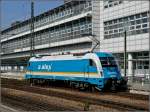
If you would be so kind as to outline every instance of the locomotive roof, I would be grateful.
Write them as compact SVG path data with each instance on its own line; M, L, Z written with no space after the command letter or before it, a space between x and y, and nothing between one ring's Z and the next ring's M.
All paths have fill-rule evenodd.
M57 55L47 56L37 57L33 57L29 60L32 61L42 61L55 60L67 60L70 59L70 60L74 59L72 60L76 59L80 59L84 56L74 56L71 54L67 55Z
M49 55L50 56L46 55L48 56L43 56L39 57L41 56L37 57L33 57L28 61L41 61L56 60L71 60L84 59L88 59L88 57L86 57L86 54L81 56L76 56L72 54L69 54L65 55L51 55L53 56ZM99 57L110 57L114 56L110 53L104 52L94 52L96 53L92 53L90 54L94 54L98 56ZM91 53L86 53L89 54Z

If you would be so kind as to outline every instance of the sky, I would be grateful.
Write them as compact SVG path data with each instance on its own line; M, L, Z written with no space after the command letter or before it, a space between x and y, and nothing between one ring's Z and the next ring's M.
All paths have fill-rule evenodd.
M1 16L0 21L1 19L1 29L6 28L10 26L12 22L18 21L22 21L27 19L30 18L31 6L31 0L0 0L0 4ZM63 0L34 0L35 15L41 14L43 12L47 11L56 7L62 4L63 4Z

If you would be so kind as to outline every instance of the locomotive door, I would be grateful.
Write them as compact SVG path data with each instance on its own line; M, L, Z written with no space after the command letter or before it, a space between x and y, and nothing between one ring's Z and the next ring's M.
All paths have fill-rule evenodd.
M85 67L84 78L89 78L89 66L87 66Z
M96 72L97 71L96 64L92 59L89 59L89 63L85 70L85 78L90 78L91 77L91 73L94 72Z
M89 78L90 72L90 67L91 59L89 59L87 65L85 67L84 77L87 78Z

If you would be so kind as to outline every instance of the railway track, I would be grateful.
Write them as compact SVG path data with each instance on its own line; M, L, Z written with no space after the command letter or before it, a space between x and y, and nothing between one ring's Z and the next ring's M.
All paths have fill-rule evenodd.
M49 99L47 98L49 101L45 101L47 100L42 96L44 95L39 95L32 93L28 93L30 92L23 91L7 88L2 88L2 103L3 103L7 105L12 105L16 108L20 110L29 111L65 111L70 110L68 111L79 110L77 111L82 110L78 108L74 108L74 106L70 107L67 105L68 106L61 104L63 105L58 105L52 101L50 101L51 97Z
M128 99L135 100L133 99L138 100L145 100L143 101L148 100L149 100L149 96L147 95L137 94L131 93L128 91L123 91L125 92L122 91L118 92L104 91L101 92L95 89L93 90L95 91L84 91L82 92L91 93L97 95L109 95L121 97L126 98L130 98ZM74 91L81 91L78 89L68 87L64 87L50 86L42 86L39 85L35 87L41 87L50 88L48 87L52 88L63 89L71 91L73 90Z
M123 97L128 98L134 100L134 99L139 100L149 100L149 96L140 94L135 94L127 92L129 91L125 92L102 92L96 90L96 88L93 92L89 91L83 91L85 92L94 94L99 95L110 95ZM29 85L27 86L31 85L27 82L23 80L9 79L4 78L0 81L3 81L1 82L2 86L8 87L6 86L12 87L17 85L18 86L24 86ZM73 90L74 91L79 91L78 89L67 87L68 86L53 85L49 86L45 85L40 86L42 85L36 85L37 87L52 88L63 89L71 91Z
M104 93L100 93L102 94L109 95L118 96L131 99L132 100L136 99L137 100L145 100L143 101L148 100L149 100L149 96L140 94L135 94L127 92L118 92L116 93L106 92ZM98 93L97 92L97 94L98 94Z
M11 88L23 91L27 91L32 93L36 93L49 96L57 97L73 101L81 102L83 103L88 102L88 104L93 105L99 105L110 108L116 109L121 111L123 110L127 111L144 110L148 111L148 104L147 105L143 105L143 104L139 102L143 102L146 104L144 101L145 100L147 100L146 102L148 103L147 97L141 98L140 100L140 96L139 96L135 98L134 96L136 95L130 94L126 95L126 93L120 93L116 95L116 93L104 93L101 95L97 93L85 93L73 90L65 89L60 91L60 87L58 90L58 88L52 89L40 87L32 86L32 87L26 84L26 82L23 82L14 80L8 81L7 79L3 79L5 80L2 80L2 87L9 88ZM122 96L122 99L126 99L127 100L123 102L122 101L117 99L121 98ZM136 98L138 98L137 99L138 103L134 103ZM70 92L65 92L68 91ZM10 83L11 81L11 85ZM92 97L93 96L95 97Z
M45 110L49 110L50 109L46 107L46 109L44 105L40 106L42 105L35 105L35 104L34 102L31 106L31 102L27 101L25 101L17 97L13 97L5 94L2 94L2 100L3 104L11 106L10 105L10 104L14 106L15 108L19 108L20 110L29 111L34 111L38 110L41 111Z
M118 102L112 101L114 100L109 100L100 98L92 97L88 97L88 95L90 96L94 94L88 94L85 96L86 95L82 95L86 93L81 94L83 93L78 92L80 93L75 92L77 93L73 94L71 93L70 95L70 92L67 93L63 91L64 92L60 91L62 92L58 91L56 91L54 90L56 89L52 90L46 88L36 87L34 88L42 89L42 91L47 90L49 91L51 96L54 95L52 96L62 97L66 99L79 101L84 102L89 102L87 103L97 105L101 105L111 108L117 108L119 110L126 110L130 111L139 110L148 110L144 107L141 107L133 105L129 105L124 103ZM98 95L100 95L99 93Z

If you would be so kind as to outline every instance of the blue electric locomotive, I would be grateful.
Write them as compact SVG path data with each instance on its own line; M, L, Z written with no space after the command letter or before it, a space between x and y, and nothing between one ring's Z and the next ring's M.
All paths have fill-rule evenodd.
M27 69L27 73L25 75L25 79L44 79L61 80L74 82L79 83L84 83L95 86L95 87L100 89L111 88L119 88L126 87L127 83L127 82L121 75L118 65L117 65L113 55L109 53L103 52L96 52L94 53L86 53L85 55L81 56L75 56L72 54L64 55L50 56L32 57L29 61Z

